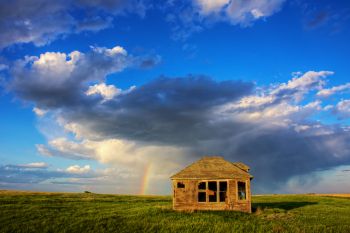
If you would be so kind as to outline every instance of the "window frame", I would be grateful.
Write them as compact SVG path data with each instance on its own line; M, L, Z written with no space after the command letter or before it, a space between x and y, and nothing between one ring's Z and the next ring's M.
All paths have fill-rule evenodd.
M217 202L222 203L226 203L227 196L228 190L228 183L230 182L226 181L218 181L218 197L219 201ZM225 182L226 184L226 189L225 191L221 191L221 187L220 183L222 183ZM221 201L221 193L225 193L225 196L224 201Z
M247 186L248 182L245 180L237 180L236 183L236 201L239 202L247 202L248 200L248 190ZM239 188L238 190L239 185L238 187L239 182L244 183L245 185L245 199L239 199Z
M217 180L198 180L197 185L197 194L196 192L197 199L197 203L199 204L203 203L210 204L224 204L226 203L227 195L229 188L229 180L225 179L221 179ZM209 199L209 182L216 182L216 201L214 202L210 202ZM199 202L199 193L205 193L206 197L206 201L204 202ZM226 191L220 191L220 182L226 182ZM220 201L220 194L221 192L225 192L225 201ZM205 183L205 189L199 189L200 182L201 183Z
M199 181L197 184L197 203L206 203L208 202L207 191L208 185L206 181ZM204 193L205 195L205 201L199 201L199 193ZM200 183L204 183L205 185L205 189L199 189L199 187Z

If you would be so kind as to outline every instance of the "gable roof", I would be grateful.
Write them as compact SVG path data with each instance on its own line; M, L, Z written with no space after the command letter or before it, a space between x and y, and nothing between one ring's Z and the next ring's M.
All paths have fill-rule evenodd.
M240 178L254 178L248 173L249 167L241 162L237 163L233 163L225 160L223 157L217 156L206 156L201 159L193 163L179 172L169 178L174 179L217 179Z

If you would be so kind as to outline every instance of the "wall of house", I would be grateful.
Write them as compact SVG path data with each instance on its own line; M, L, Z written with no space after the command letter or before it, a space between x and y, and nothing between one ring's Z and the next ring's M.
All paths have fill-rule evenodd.
M251 196L250 183L250 179L236 179L234 180L230 180L229 183L228 208L228 209L233 210L242 211L251 213ZM239 200L238 197L238 181L242 181L246 182L246 200Z
M227 193L227 197L225 202L198 202L198 183L202 181L208 181L206 180L172 180L173 194L173 209L178 210L233 210L247 212L251 213L251 201L250 180L248 177L247 179L233 180L216 180L219 181L228 181ZM237 181L246 181L246 200L238 200L237 191ZM183 188L177 188L177 182L181 182L186 186Z

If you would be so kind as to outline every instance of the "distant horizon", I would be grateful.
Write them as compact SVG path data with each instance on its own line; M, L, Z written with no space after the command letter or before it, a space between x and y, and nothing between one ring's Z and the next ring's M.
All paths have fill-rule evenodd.
M45 0L1 1L0 9L0 189L37 190L69 192L90 191L95 193L166 194L171 192L170 176L205 155L219 155L232 162L242 162L248 165L253 176L252 193L350 193L350 48L350 2L319 0L260 0L256 1L224 0L171 0L161 3L149 0L94 1L74 0L49 2Z
M112 195L141 196L167 196L172 197L172 193L166 194L143 194L123 193L99 193L91 192L87 190L83 191L71 191L67 192L59 191L50 191L30 190L21 190L11 189L13 190L0 189L0 192L18 192L39 193L62 193L83 194L89 194L108 195ZM341 197L342 195L346 195L346 197L350 197L350 192L348 193L264 193L254 194L253 192L252 196L259 196L280 195L315 195L328 196L326 195L337 197ZM85 192L88 191L87 193Z

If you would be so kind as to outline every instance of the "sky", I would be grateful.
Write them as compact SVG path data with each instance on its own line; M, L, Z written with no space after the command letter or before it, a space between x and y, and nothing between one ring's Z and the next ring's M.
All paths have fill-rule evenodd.
M350 192L350 2L346 0L171 0L158 1L138 0L62 0L53 2L44 0L1 0L0 5L0 189L77 192L88 191L100 193L143 194L171 194L169 177L205 155L219 155L232 162L243 162L251 168L253 193L337 193Z

